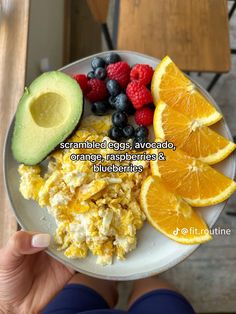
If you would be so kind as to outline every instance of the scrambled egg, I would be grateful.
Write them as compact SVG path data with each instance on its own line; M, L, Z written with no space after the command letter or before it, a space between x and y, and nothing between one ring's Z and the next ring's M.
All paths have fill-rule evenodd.
M139 205L139 195L142 182L149 174L149 163L141 161L134 164L141 163L144 168L143 173L113 173L93 172L93 164L89 161L71 161L70 157L72 153L78 154L99 153L104 156L109 153L124 153L124 151L114 151L110 149L65 149L54 151L50 157L46 173L41 176L41 167L20 165L19 172L21 178L20 191L24 198L36 200L41 207L47 207L48 211L55 217L57 224L55 239L60 250L64 250L64 254L69 258L85 258L90 250L97 258L97 263L103 265L111 264L114 256L120 259L124 259L126 254L135 248L137 243L136 232L142 227L145 216ZM105 139L111 141L106 135L111 125L111 116L103 117L89 116L83 120L80 127L70 141L75 142L81 142L87 140L101 142ZM113 162L104 161L102 165L108 165ZM122 164L115 161L116 165Z

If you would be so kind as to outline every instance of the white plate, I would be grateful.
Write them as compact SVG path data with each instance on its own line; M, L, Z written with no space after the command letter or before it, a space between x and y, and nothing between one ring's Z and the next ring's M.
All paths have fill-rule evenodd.
M78 271L95 277L118 280L130 280L145 277L162 272L176 265L190 255L199 245L181 245L169 239L154 229L146 222L144 226L138 233L138 244L136 249L127 255L127 259L123 261L114 260L112 265L104 267L96 264L96 258L90 254L86 259L71 260L65 257L62 252L57 251L53 242L49 249L48 253L63 263L68 265ZM56 225L53 217L47 213L47 210L39 207L36 202L25 200L21 195L19 191L19 176L17 172L18 164L13 158L10 146L13 127L13 122L9 129L5 145L4 156L5 181L10 201L17 219L23 229L54 234ZM117 51L123 60L127 61L131 65L138 63L146 63L155 68L160 60L141 54L128 51ZM76 61L60 70L68 74L77 73L86 73L90 71L90 65L91 59L95 56L104 56L108 52L104 52ZM215 223L226 203L226 202L214 206L206 207L199 210L210 227ZM234 179L235 169L235 160L233 154L215 167L229 177ZM228 127L224 120L220 120L214 127L219 133L232 140L232 137ZM210 95L205 91L199 87L203 93L218 110L220 109ZM85 103L85 107L89 108ZM86 109L84 114L87 114Z

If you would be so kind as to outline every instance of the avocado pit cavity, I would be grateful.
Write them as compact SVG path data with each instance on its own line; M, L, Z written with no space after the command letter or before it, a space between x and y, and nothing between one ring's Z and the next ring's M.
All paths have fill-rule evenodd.
M49 92L41 95L32 102L30 106L30 111L33 119L36 124L41 127L48 128L55 127L61 124L66 120L68 115L70 111L70 106L64 97L56 93L52 92Z

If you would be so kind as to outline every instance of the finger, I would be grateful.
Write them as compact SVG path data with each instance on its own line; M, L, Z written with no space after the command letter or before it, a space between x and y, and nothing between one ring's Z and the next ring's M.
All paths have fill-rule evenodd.
M17 261L26 255L31 255L43 250L49 246L50 242L50 235L48 234L33 234L28 232L22 231L18 231L11 237L7 244L5 248L2 249L3 251L1 255L3 256L4 260L10 263Z
M66 267L71 274L72 275L73 275L77 272L75 270L68 266L66 266Z

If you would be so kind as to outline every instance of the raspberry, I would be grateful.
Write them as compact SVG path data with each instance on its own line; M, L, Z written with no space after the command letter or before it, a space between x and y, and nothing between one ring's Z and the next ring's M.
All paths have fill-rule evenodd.
M153 118L154 112L151 108L147 107L143 107L135 112L135 121L138 125L147 126L152 125L153 121Z
M133 68L130 73L130 77L131 81L137 81L144 85L148 85L151 81L153 74L153 68L146 64L136 64Z
M92 79L90 79L87 84L89 89L86 95L87 99L91 102L94 102L104 100L108 95L108 93L106 87L105 82L96 78Z
M72 77L75 79L80 86L80 87L85 95L86 95L86 94L89 90L88 83L88 79L86 75L84 74L74 74Z
M129 83L126 90L126 93L133 105L136 109L139 109L145 105L152 103L153 101L151 93L147 88L147 87L136 81L133 81Z
M107 68L107 75L109 79L118 81L118 82L121 87L121 88L125 88L129 82L130 80L130 73L131 69L127 62L121 61L108 65Z

